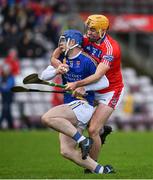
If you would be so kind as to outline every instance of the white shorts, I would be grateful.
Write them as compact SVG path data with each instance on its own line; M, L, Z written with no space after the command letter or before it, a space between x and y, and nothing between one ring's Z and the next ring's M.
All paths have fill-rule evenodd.
M75 100L77 101L73 101L67 104L71 107L71 108L75 114L78 120L78 127L82 129L85 129L89 122L95 110L96 109L85 101L81 100Z
M114 109L116 109L119 104L121 101L123 97L124 92L124 88L118 88L120 89L116 89L116 90L101 94L99 93L95 93L95 100L99 102L97 103L101 103L109 106Z

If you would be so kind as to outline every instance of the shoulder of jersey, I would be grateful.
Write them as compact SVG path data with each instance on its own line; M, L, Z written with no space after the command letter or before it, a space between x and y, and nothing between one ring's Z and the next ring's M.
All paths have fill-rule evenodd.
M93 58L85 52L80 53L87 59L85 60L89 60L92 61L95 65L96 67L98 64L94 58Z
M116 41L118 40L116 40L112 37L109 35L107 35L106 38L105 42L106 44L110 44L116 46L118 46L120 44Z

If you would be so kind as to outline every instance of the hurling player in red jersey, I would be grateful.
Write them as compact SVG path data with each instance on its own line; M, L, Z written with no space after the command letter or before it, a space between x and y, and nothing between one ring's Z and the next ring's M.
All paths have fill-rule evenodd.
M68 83L67 88L69 90L75 90L76 94L84 94L85 90L83 86L90 84L99 80L102 76L106 75L109 81L109 87L102 90L99 90L96 94L96 100L98 101L98 105L94 114L92 117L88 130L90 137L95 141L90 152L90 156L97 161L100 150L101 142L99 132L102 127L103 127L114 110L118 105L122 98L124 86L121 71L121 54L120 47L117 41L110 37L107 32L109 27L109 21L107 17L102 15L92 15L87 18L85 23L86 27L86 34L84 38L84 51L94 58L99 64L95 73L95 74L88 77L80 81L77 81L73 83Z

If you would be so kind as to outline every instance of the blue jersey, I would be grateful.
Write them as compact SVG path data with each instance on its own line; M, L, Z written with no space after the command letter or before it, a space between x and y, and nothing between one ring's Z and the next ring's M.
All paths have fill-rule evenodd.
M63 76L63 84L65 84L69 82L73 82L81 80L95 73L97 64L95 60L90 57L90 56L83 52L78 55L78 56L71 59L66 58L66 64L70 65L69 66L69 71L64 75ZM91 90L85 98L91 106L92 104L93 106L94 98L94 92L92 91ZM64 103L69 103L75 100L77 99L69 94L64 94Z

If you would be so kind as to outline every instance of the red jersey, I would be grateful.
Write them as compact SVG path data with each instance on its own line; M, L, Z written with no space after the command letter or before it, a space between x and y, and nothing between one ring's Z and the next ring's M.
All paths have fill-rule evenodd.
M91 56L99 63L101 62L105 64L110 66L110 68L105 74L109 81L109 87L102 90L96 91L100 93L105 93L111 91L113 91L119 88L123 88L123 80L121 72L121 52L119 44L112 38L108 35L106 35L102 40L100 44L99 44L92 42L89 41L88 38L84 37L84 41L83 46L84 51L88 53Z
M4 62L9 65L11 69L11 73L15 76L19 74L20 72L20 66L19 61L16 57L16 59L13 59L10 55L8 56L7 56Z

